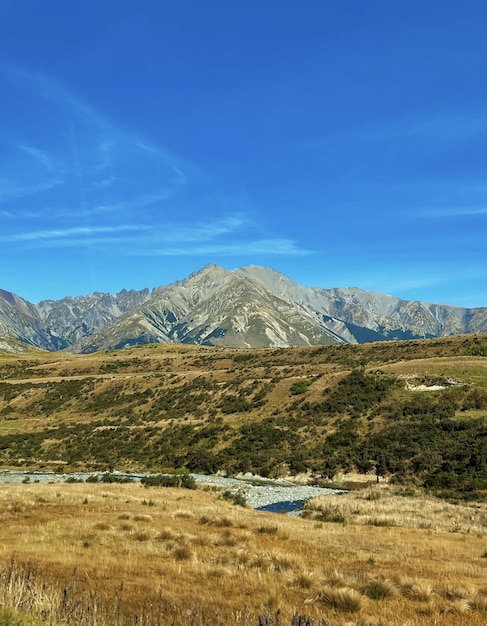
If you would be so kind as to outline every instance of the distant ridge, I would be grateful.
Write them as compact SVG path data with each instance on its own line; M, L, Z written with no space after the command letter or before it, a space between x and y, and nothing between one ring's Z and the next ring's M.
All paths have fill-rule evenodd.
M398 299L392 296L351 288L320 289L300 285L283 274L268 268L253 265L229 271L217 265L208 265L183 280L149 290L123 290L116 294L98 293L82 296L43 301L35 305L10 292L0 290L0 338L17 340L30 345L53 351L93 352L149 343L179 343L234 347L281 347L348 343L434 337L487 331L487 308L467 308Z

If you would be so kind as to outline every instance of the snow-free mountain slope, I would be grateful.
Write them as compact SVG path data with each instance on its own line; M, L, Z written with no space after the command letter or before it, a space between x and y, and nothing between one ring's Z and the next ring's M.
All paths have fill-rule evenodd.
M0 291L0 336L15 339L50 350L68 349L77 352L91 352L147 343L190 343L231 347L273 347L319 345L334 343L359 343L393 339L435 337L464 333L487 331L487 308L466 309L447 305L402 300L391 296L349 287L326 289L302 286L275 270L252 265L230 271L215 265L207 265L187 278L152 290L123 290L117 294L95 293L85 296L65 298L57 301L46 300L34 305L6 291Z

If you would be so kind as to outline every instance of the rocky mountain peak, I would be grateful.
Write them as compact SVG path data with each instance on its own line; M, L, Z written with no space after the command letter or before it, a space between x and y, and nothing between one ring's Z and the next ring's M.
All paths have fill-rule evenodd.
M421 337L487 331L487 308L470 309L402 300L394 297L353 288L324 289L302 286L283 274L272 269L254 265L228 270L214 264L209 264L182 280L150 290L121 290L118 294L102 293L44 301L34 305L7 291L0 290L0 337L15 339L50 350L68 349L79 352L110 349L150 342L176 343L180 342L239 347L269 347L301 345L320 345Z

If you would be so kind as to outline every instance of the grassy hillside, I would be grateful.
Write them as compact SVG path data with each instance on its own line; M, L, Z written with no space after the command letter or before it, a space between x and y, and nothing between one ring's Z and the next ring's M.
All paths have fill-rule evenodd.
M331 479L341 471L389 477L398 483L413 482L450 497L482 497L487 487L487 337L480 335L431 340L310 348L243 350L157 345L89 355L32 352L20 356L5 352L0 354L0 467L69 471L82 469L214 472L225 469L228 473L251 472L271 477L308 472L318 479Z

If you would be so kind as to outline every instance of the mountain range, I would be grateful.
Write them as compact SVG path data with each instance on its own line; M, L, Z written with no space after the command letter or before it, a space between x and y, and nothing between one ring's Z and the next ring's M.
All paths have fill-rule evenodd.
M231 347L278 347L359 343L397 339L428 338L487 331L487 307L467 308L405 300L356 288L339 288L325 289L302 286L277 271L259 266L249 266L229 271L215 265L208 265L183 280L151 290L123 290L116 294L101 293L30 303L19 296L0 289L0 339L15 340L50 351L65 350L78 353L85 353L150 343L184 343Z

